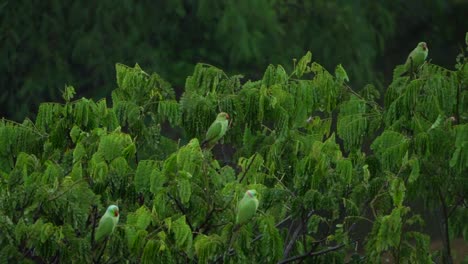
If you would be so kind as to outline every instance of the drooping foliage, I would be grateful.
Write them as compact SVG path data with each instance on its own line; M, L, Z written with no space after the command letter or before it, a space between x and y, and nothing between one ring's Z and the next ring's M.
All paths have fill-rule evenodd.
M27 119L21 124L3 119L0 124L0 262L49 263L88 262L168 263L211 262L245 263L286 263L309 258L319 263L342 263L350 254L354 263L378 263L385 254L402 263L426 263L433 259L450 257L449 246L440 255L429 251L430 238L422 229L424 220L409 203L421 198L427 210L442 209L441 221L448 239L460 236L468 237L466 204L468 163L467 87L468 73L467 58L461 55L453 72L428 62L415 76L396 76L386 92L384 108L378 105L380 93L370 84L357 93L347 84L352 76L339 64L332 73L313 60L308 52L289 73L280 65L269 65L261 79L244 81L240 75L229 76L220 69L206 64L198 64L186 81L184 94L177 102L172 87L157 74L147 74L138 66L116 65L117 88L112 92L111 105L106 100L74 99L74 88L68 85L63 92L63 103L42 103L34 121ZM119 225L103 247L92 247L91 239L100 217L109 204L118 204L121 213ZM220 111L227 112L232 118L228 132L213 151L204 150L199 146L209 125ZM237 204L247 189L256 189L260 203L257 213L248 223L235 227ZM361 230L363 226L371 226L370 230Z

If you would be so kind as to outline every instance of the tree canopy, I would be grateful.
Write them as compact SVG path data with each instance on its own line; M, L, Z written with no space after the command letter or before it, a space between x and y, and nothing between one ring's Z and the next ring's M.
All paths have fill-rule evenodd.
M452 261L450 242L453 237L468 239L468 212L466 207L468 164L468 69L466 56L460 53L453 71L429 62L413 75L402 76L396 74L383 97L384 108L377 103L381 95L377 88L368 84L357 92L348 85L354 76L339 64L331 72L316 62L309 51L288 72L282 65L269 65L260 79L245 80L239 75L231 75L216 67L200 62L186 79L184 93L178 101L172 86L156 73L148 74L138 64L133 67L115 64L117 88L113 90L109 101L77 98L74 87L68 86L62 91L62 102L41 103L36 117L19 123L3 119L0 124L0 262L40 263L97 262L113 263L125 260L129 263L265 263L288 263L308 258L318 263L377 263L388 255L399 263L428 263L432 260ZM438 253L429 250L431 238L422 228L425 221L411 203L420 198L426 210L441 209L440 223L444 226L444 249ZM111 203L120 207L120 222L102 250L92 246L91 236L101 215ZM211 151L200 148L200 143L208 127L222 110L231 116L230 128L219 144ZM254 218L245 224L235 228L237 204L247 189L256 189L260 203Z

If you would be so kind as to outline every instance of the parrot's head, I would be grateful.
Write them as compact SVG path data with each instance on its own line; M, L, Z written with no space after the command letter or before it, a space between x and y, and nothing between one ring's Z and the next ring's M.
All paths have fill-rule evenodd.
M224 112L220 112L217 116L217 119L228 120L230 117L228 113Z
M256 190L251 189L253 190L248 190L246 191L246 195L251 198L256 198L257 194Z
M422 42L418 43L418 48L424 50L422 51L427 51L428 49L426 42Z
M119 210L118 206L114 205L110 205L107 209L107 213L113 216L114 217L118 217L119 215Z

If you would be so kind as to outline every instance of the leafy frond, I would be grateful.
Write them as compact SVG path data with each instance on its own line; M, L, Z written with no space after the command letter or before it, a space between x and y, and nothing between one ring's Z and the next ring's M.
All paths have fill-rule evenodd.
M399 133L392 131L384 131L380 136L376 138L374 142L372 143L371 148L375 153L377 157L380 161L384 169L389 170L398 169L402 165L404 156L407 155L409 145L409 141L406 137Z
M454 167L461 173L467 169L468 165L468 125L460 125L455 128L456 137L455 144L456 147L452 157L451 156L450 165L452 167Z
M185 251L189 251L191 249L192 245L192 232L190 228L187 224L186 221L185 216L183 216L178 219L172 223L172 227L171 229L174 235L175 241L176 246L185 250Z
M23 124L19 124L5 120L0 120L0 171L9 171L13 166L15 156L16 158L21 152L39 154L42 145L48 136L46 135L36 129L35 127L28 123Z
M220 236L216 235L212 235L208 236L204 235L199 235L195 240L194 245L195 251L197 255L199 263L206 263L219 253L219 249L220 250L223 243Z
M345 149L350 150L358 147L361 145L368 128L368 120L366 116L366 105L364 101L360 100L353 95L350 100L342 105L340 108L340 112L338 118L337 131L338 135L344 140L345 145Z

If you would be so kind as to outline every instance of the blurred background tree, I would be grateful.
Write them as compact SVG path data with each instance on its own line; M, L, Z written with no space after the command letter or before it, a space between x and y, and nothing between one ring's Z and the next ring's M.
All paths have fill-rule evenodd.
M407 55L419 41L427 41L430 50L429 58L440 65L453 68L453 59L462 47L464 33L468 28L468 1L459 0L373 1L357 1L245 0L207 0L135 1L125 0L115 1L105 0L93 2L67 1L1 1L0 9L0 115L20 121L41 102L60 99L60 91L67 84L75 85L79 96L99 98L109 94L114 87L115 62L130 64L138 63L150 72L157 72L176 87L176 91L181 94L185 80L197 62L206 62L227 70L231 73L252 73L259 78L268 64L281 64L292 67L291 58L298 58L308 50L312 51L315 60L328 68L341 63L348 71L353 87L357 90L365 84L372 82L381 88L391 80L391 72L395 65L403 63Z

